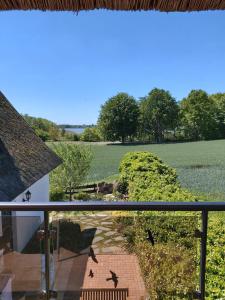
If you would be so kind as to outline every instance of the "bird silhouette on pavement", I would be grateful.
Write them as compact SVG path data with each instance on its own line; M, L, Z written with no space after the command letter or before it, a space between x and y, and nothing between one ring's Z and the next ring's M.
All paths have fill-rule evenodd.
M93 248L91 247L90 246L89 257L91 257L94 262L97 263L98 263L98 261L94 252Z
M94 273L93 273L92 269L91 269L88 276L92 278L94 277Z
M116 273L110 270L110 272L112 276L112 277L106 279L106 281L108 281L112 280L114 283L114 287L116 288L118 284L118 280L119 278L116 274Z

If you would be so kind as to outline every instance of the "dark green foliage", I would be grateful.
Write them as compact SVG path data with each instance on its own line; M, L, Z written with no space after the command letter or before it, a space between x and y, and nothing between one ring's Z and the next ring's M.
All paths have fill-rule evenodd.
M223 212L221 215L217 215L213 214L209 215L208 241L207 254L207 262L206 285L206 299L209 300L215 299L216 300L221 299L225 299L225 283L224 279L225 269L225 250L224 252L225 246L225 216Z
M80 140L80 136L76 133L70 132L65 132L64 136L63 134L63 139L66 141L78 141Z
M58 188L52 188L50 191L50 201L61 201L65 200L65 193L62 189Z
M137 129L139 112L138 106L134 98L125 93L120 93L115 96L111 98L102 105L98 121L98 125L101 132L105 140L113 141L120 140L124 143L128 137L132 138L135 134Z
M49 132L39 128L33 128L35 131L36 135L38 135L45 143L45 141L49 141L50 139L50 137Z
M23 116L26 121L34 130L37 135L44 141L51 140L55 141L59 140L61 133L60 129L58 127L55 123L43 118L40 118L32 117L26 114L26 115Z
M171 141L196 140L203 140L210 139L225 138L225 94L220 93L211 95L202 90L192 90L187 97L182 100L179 105L169 92L162 89L154 88L147 96L141 97L138 106L134 98L124 93L120 93L114 97L111 98L102 106L98 122L99 127L105 140L112 141L120 140L123 142L126 140L132 141L151 142L153 141L158 143Z
M155 142L160 142L164 141L165 130L172 130L174 131L178 124L178 114L179 108L175 100L168 91L162 90L164 89L160 89L154 88L146 97L142 98L139 105L140 109L140 130L144 135L148 135L150 140L152 135Z
M38 118L30 116L26 114L26 115L23 116L27 123L32 127L36 134L37 135L44 141L58 141L62 140L69 141L77 141L79 140L79 136L75 133L71 132L67 132L64 127L62 129L53 122L43 118Z
M87 193L83 192L79 192L79 193L74 194L74 198L77 200L90 200L91 199L91 195Z
M196 140L203 139L208 139L217 138L216 108L215 104L205 91L201 90L192 90L189 94L187 98L183 99L180 104L181 110L181 126L182 126L186 136L190 139Z
M168 201L176 201L195 200L196 198L192 194L185 190L181 188L177 180L176 170L163 163L157 156L149 152L131 152L126 154L120 164L119 170L120 172L120 182L126 185L130 200L143 201L163 200Z
M52 149L58 156L62 158L63 162L61 165L52 172L50 177L51 181L51 188L54 190L62 189L65 193L67 191L70 196L70 200L72 200L73 189L85 181L91 164L92 158L92 153L90 147L82 145L78 145L73 143L53 143L49 144Z
M214 103L214 104L216 108L216 112L215 116L217 125L217 134L218 138L225 138L225 93L218 93L210 96L210 97Z
M83 133L81 134L80 139L81 141L90 142L98 142L102 140L102 138L100 132L96 127L91 127L93 128L85 128Z
M126 246L128 251L137 255L148 292L151 299L185 299L193 299L193 294L196 290L197 284L197 240L194 236L195 231L198 227L198 216L173 215L168 213L160 215L145 212L134 217L119 217L117 220L120 230L124 235L127 241ZM154 241L154 246L148 239L147 241L149 229Z

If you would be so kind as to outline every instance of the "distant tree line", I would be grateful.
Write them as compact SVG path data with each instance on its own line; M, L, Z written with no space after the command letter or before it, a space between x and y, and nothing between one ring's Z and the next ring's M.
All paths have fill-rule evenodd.
M148 95L137 100L133 97L125 93L120 93L113 97L107 100L101 108L98 120L98 128L104 140L111 141L115 141L119 140L123 143L127 141L133 141L154 142L159 143L167 141L194 140L201 140L225 138L225 93L220 93L209 95L204 90L192 90L187 97L179 102L167 91L162 89L154 88Z
M62 129L58 127L58 125L53 122L43 118L39 118L30 116L27 114L23 115L23 116L25 120L33 129L38 136L44 141L60 141L64 140L77 141L79 138L77 134L71 132L67 132L64 128Z
M59 128L91 128L96 126L93 124L85 124L77 125L65 124L61 124L57 126L59 126Z
M225 138L225 93L219 93L210 95L202 90L192 90L185 98L178 102L168 91L162 89L154 88L145 96L137 100L133 97L125 93L119 93L105 102L101 107L97 125L86 125L83 133L79 135L75 133L66 131L65 128L70 128L75 125L58 125L46 119L32 117L27 114L23 116L28 123L34 130L37 135L44 141L75 141L79 140L88 142L109 141L121 141L122 143L135 141L142 142L153 142L160 143L168 141L197 140L222 139Z

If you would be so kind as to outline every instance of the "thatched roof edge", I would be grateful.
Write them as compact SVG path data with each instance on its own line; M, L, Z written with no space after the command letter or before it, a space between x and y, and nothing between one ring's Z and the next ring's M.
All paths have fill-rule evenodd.
M0 10L40 10L47 11L45 10L56 11L72 11L76 12L83 11L98 9L119 10L131 11L146 10L153 10L167 12L178 11L182 12L189 11L222 10L225 10L225 0L37 0L0 0Z
M28 125L24 119L15 109L2 93L0 91L0 201L7 201L12 200L27 189L36 182L55 168L62 163L62 160L50 149L47 146L34 132L32 128Z

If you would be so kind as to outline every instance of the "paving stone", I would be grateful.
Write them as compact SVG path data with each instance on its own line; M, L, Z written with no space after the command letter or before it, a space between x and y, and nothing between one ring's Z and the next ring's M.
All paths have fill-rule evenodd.
M104 242L104 244L107 244L112 243L112 239L106 239Z
M110 247L106 247L108 248L103 248L102 251L102 253L106 253L104 254L109 253L113 253L112 248Z
M113 239L116 241L124 241L124 238L122 236L118 236Z
M123 249L119 247L113 246L109 246L111 247L106 247L102 249L102 253L119 253L123 252Z
M107 236L107 237L115 235L117 233L114 231L110 231L106 233L105 232L105 236Z
M103 240L104 240L104 238L100 236L96 236L98 237L94 237L93 244L97 243Z
M109 228L100 226L97 228L103 231L108 231L112 229Z
M110 221L105 221L100 224L105 225L112 225L114 223Z

